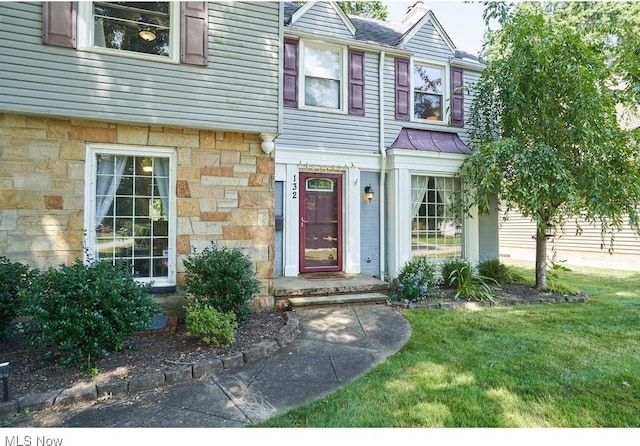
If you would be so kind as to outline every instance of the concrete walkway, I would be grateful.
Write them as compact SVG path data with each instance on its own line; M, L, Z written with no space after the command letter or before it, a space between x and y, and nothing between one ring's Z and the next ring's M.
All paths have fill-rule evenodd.
M300 332L295 340L266 358L246 364L240 368L221 371L198 381L170 386L122 398L79 404L24 416L11 426L18 427L205 427L213 428L236 427L257 423L328 394L363 374L399 350L409 338L411 333L410 325L396 309L383 305L371 305L300 310L296 312L300 322Z

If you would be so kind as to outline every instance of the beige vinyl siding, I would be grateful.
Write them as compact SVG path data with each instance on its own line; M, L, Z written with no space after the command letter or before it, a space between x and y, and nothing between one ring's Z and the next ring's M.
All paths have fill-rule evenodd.
M275 2L209 2L209 67L201 67L65 48L42 44L42 7L40 2L29 3L0 3L0 96L2 100L0 110L92 119L231 130L277 132L279 28L279 4Z
M556 256L555 260L571 266L575 265L628 270L640 270L640 238L626 225L622 231L615 234L613 252L609 252L609 237L605 238L605 245L601 250L601 240L600 228L586 223L582 225L583 232L580 236L575 235L576 225L573 221L566 224L564 232L550 240L548 257L552 256L551 248L555 246ZM535 233L535 224L528 219L515 212L509 212L507 221L500 220L499 239L499 246L501 258L523 260L533 262L535 258L535 241L532 237Z
M565 226L564 230L554 241L557 248L563 251L575 251L587 253L594 253L607 252L609 247L609 236L605 236L605 247L601 249L602 238L599 226L595 226L588 223L581 223L582 235L576 235L577 224L573 221L569 221ZM535 240L531 237L535 236L535 225L530 219L526 218L515 212L509 212L507 221L501 222L500 233L500 247L522 247L535 249ZM614 253L640 255L640 237L631 230L627 224L623 230L614 234Z

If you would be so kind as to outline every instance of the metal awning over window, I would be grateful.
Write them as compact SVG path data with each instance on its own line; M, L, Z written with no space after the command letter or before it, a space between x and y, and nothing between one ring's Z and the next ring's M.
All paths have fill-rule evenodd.
M392 149L406 149L436 152L448 153L471 154L471 150L460 138L456 133L442 132L407 128L403 128L394 142L389 148Z

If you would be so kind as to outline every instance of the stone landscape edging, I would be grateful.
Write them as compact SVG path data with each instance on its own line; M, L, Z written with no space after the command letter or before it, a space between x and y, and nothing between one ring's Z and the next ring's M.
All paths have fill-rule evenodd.
M115 380L104 383L83 385L25 396L0 403L0 421L24 412L41 411L55 407L64 406L82 402L89 402L113 396L121 396L204 378L215 372L241 367L246 363L252 362L269 356L279 349L287 345L295 339L299 331L299 320L294 311L288 311L284 313L286 322L274 339L265 340L244 350L217 358L198 362L174 369L135 377L125 380Z
M574 302L588 302L588 296L583 294L577 295L561 295L528 299L501 299L478 301L424 301L416 302L394 301L389 301L390 305L404 309L411 309L422 308L448 310L463 309L477 309L491 307L504 307L520 305L561 303Z

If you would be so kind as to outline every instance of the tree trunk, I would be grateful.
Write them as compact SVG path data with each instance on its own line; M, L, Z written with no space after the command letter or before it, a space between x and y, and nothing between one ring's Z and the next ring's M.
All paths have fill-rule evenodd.
M546 290L547 288L546 268L547 256L547 249L546 224L539 224L536 233L536 255L535 278L535 288L538 290Z

